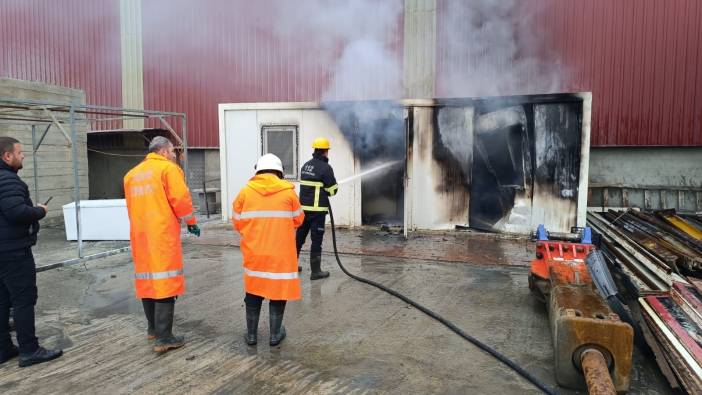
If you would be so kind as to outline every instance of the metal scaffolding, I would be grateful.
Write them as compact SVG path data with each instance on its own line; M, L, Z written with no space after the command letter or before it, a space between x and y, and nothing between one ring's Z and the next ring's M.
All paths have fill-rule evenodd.
M32 151L34 179L34 198L39 199L37 152L52 126L59 130L71 149L75 205L77 245L77 258L39 266L38 271L64 266L104 257L127 251L129 247L120 248L89 255L84 255L80 213L81 202L80 189L80 180L78 172L78 148L76 144L79 126L85 125L85 131L100 131L117 122L132 120L157 120L172 136L177 143L177 147L183 150L183 166L187 183L189 180L187 126L185 113L145 110L60 102L42 101L14 98L0 97L0 125L5 124L24 126L30 126L32 135ZM182 138L176 132L170 123L181 121Z

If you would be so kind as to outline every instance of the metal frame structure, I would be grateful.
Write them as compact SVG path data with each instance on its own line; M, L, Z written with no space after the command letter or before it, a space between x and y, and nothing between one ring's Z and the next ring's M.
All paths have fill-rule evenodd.
M40 101L14 98L0 97L0 124L8 124L24 126L31 126L32 138L32 155L34 163L34 198L39 201L39 191L37 157L37 152L52 126L56 127L62 134L71 150L76 208L77 258L49 264L38 267L38 271L46 270L109 256L130 250L125 247L90 255L84 255L82 233L80 218L80 181L78 173L78 149L75 143L78 135L77 126L83 124L87 125L86 131L101 131L100 125L109 122L132 120L142 120L157 119L164 128L168 130L183 151L183 168L188 183L188 147L186 113L156 111L60 102ZM173 129L167 118L181 120L182 139ZM43 127L39 136L37 126Z

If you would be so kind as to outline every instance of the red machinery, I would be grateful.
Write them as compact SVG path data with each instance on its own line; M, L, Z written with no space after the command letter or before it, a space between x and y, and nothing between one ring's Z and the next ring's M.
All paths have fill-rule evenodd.
M633 345L633 330L631 326L621 321L618 315L613 312L605 298L616 295L616 291L604 261L591 243L590 228L579 229L577 233L548 233L541 224L536 233L536 259L532 260L529 281L530 290L547 303L554 346L556 378L559 385L577 389L588 389L591 394L610 394L627 391L629 387Z

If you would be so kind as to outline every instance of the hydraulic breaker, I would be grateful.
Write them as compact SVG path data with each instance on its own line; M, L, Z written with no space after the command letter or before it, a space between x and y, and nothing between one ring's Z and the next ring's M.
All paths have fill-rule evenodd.
M629 386L633 347L633 330L630 325L621 321L619 316L612 311L605 298L599 292L586 261L587 256L595 250L590 241L588 229L581 231L580 242L574 242L573 233L564 238L571 241L552 240L555 234L547 234L541 226L537 233L536 258L532 261L529 285L534 294L547 303L554 347L556 381L561 386L576 389L587 389L592 394L605 394L628 391ZM603 268L599 267L595 272L598 277Z

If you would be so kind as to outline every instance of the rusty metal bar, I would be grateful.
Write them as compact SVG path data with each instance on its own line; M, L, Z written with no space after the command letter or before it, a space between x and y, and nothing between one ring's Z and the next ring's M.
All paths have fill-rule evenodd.
M158 118L163 125L171 134L176 140L180 146L184 146L183 140L178 135L168 122L163 118L165 117L158 117Z
M53 122L58 128L64 136L67 142L69 147L74 143L60 122L51 111L44 107L43 110L47 116L49 116ZM71 106L70 118L69 121L72 128L75 126L75 115Z
M588 389L589 395L616 395L616 391L611 377L608 368L605 358L599 350L593 349L587 349L581 355L581 363Z

